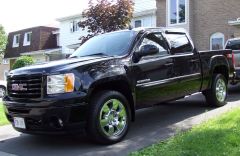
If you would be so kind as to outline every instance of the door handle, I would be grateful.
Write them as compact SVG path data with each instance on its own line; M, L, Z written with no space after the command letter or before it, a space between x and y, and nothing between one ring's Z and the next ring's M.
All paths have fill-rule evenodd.
M163 65L166 67L168 67L173 65L173 63L168 63Z
M193 59L189 61L192 63L197 62L199 60L197 59Z

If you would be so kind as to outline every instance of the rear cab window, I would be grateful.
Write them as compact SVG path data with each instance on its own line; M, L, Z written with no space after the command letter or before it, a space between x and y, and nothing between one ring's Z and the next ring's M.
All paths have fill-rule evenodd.
M186 34L174 34L170 33L172 34L165 34L166 38L168 41L170 45L171 53L174 54L191 53L193 52L193 47L191 43Z
M240 50L240 39L238 40L231 40L227 42L225 49L238 50Z

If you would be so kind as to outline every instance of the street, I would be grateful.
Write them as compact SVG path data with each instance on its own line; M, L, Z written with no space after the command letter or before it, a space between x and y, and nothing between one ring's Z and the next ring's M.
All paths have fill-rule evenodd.
M126 155L133 151L143 148L173 135L180 130L186 130L206 120L235 107L240 107L240 86L230 87L228 102L228 105L216 109L206 106L204 97L200 94L193 95L182 100L164 104L154 107L137 111L136 120L131 126L129 133L123 141L117 144L109 146L96 145L91 142L84 136L36 136L21 134L15 131L9 126L4 126L0 128L0 156L52 156L61 156L68 155L66 156L93 155L113 155L118 156Z

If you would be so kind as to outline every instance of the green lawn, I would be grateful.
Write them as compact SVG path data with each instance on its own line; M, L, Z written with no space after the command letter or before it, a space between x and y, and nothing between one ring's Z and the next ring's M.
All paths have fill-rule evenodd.
M0 105L0 126L8 124L8 122L5 116L3 109L3 105L1 103Z
M140 151L129 154L132 156L191 156L236 156L240 156L240 109L236 109L225 114L215 119L209 121L198 126L187 132L181 133L165 141L158 144L153 145Z

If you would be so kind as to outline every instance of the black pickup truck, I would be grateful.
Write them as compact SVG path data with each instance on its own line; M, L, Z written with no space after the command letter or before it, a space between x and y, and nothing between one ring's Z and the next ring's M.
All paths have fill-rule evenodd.
M206 97L208 103L213 106L222 106L226 104L227 92L227 84L232 71L230 65L231 60L226 56L231 55L232 51L230 50L198 52L188 34L182 29L152 28L137 29L118 31L97 36L89 40L67 59L43 64L26 67L11 71L8 77L8 83L7 94L3 100L6 116L16 130L24 133L35 134L54 134L73 133L87 132L91 138L100 143L109 144L115 143L121 140L127 134L131 121L135 121L135 111L140 108L153 106L162 102L175 100L197 92L202 92Z

